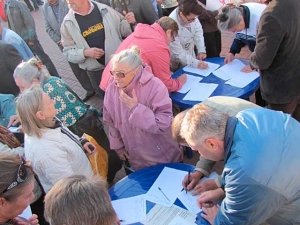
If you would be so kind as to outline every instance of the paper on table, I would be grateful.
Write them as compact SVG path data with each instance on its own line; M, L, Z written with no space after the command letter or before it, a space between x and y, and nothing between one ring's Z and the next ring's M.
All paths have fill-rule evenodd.
M203 78L201 77L199 77L191 75L187 75L187 79L186 83L183 84L182 88L177 91L177 92L181 93L185 93L189 91L194 85L200 82Z
M206 63L208 64L208 68L206 69L201 69L193 67L187 66L186 65L183 69L184 72L197 74L202 76L206 77L218 68L221 66L218 64L207 62Z
M241 70L238 74L237 72L234 77L233 77L229 80L224 83L229 85L241 88L243 88L249 84L254 80L259 77L259 73L255 71L249 73L241 72Z
M240 61L241 60L235 59L233 61L227 64L226 64L213 72L213 74L220 78L224 80L228 80L235 76L236 73L240 73L242 68L246 65Z
M146 218L146 204L145 195L139 195L133 197L120 199L112 201L112 205L115 210L117 214L119 219L122 220L121 225L130 224L138 222L143 222Z
M200 83L196 85L192 87L192 88L183 98L183 100L194 101L203 101L207 99L207 98L211 96L211 95L215 90L217 88L218 84L210 83Z
M151 225L183 225L181 224L188 225L194 225L195 223L196 216L188 211L184 209L174 205L170 207L167 207L156 204L150 211L147 215L146 223L144 224Z
M197 214L202 211L199 206L197 201L197 197L198 199L199 195L192 196L191 192L188 192L182 191L178 197L178 198L188 210L190 212ZM218 175L216 172L212 172L208 177L205 177L200 180L199 183L201 183L207 180L212 179L214 180L215 179L219 176Z
M29 206L25 209L24 210L22 213L23 214L18 215L21 217L27 219L29 219L32 215L31 207Z
M182 181L187 173L186 171L179 170L167 167L165 167L162 171L145 196L146 200L159 204L167 206L171 206L175 201L179 194L182 189Z

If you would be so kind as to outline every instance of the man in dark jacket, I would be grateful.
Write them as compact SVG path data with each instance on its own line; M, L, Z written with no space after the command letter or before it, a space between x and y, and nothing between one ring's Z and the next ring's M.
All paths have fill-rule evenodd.
M300 56L300 19L299 15L300 7L300 0L272 0L262 14L259 24L256 46L254 52L251 56L250 64L252 68L260 70L261 76L261 82L260 86L263 98L268 102L269 108L289 113L300 122Z
M17 66L22 60L22 58L19 54L18 52L12 45L4 43L3 41L0 41L0 69L1 73L0 80L0 93L5 94L12 94L16 96L19 92L19 88L16 85L14 80L13 75L14 70Z

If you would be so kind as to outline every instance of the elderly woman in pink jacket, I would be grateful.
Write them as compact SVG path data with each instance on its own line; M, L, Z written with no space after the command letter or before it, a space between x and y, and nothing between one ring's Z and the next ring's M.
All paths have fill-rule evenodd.
M104 121L109 127L109 137L111 148L115 150L122 160L129 162L131 168L135 170L160 163L177 162L182 160L182 152L177 143L175 143L171 136L172 104L167 89L163 83L150 72L151 70L143 65L137 47L122 51L112 58L112 67L111 74L113 78L113 82L108 86L104 100Z

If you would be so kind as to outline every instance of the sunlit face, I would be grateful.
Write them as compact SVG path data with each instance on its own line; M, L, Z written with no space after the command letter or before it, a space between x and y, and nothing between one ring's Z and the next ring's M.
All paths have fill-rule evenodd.
M34 179L33 179L29 182L22 188L20 193L18 197L12 201L8 201L2 198L1 201L1 210L3 213L7 218L12 219L14 218L23 212L25 208L31 204L34 198L34 192L33 194L34 186Z
M192 13L191 13L187 15L184 15L181 11L179 14L182 20L185 24L188 24L194 22L197 18L198 16Z
M46 93L43 93L42 100L43 98L43 102L41 111L44 118L42 118L46 120L48 119L52 119L57 114L57 110L55 108L55 101L50 98Z
M83 5L84 7L88 1L89 0L66 0L67 3L69 8L75 11L80 11L78 10L82 9Z
M16 84L19 88L21 93L26 90L30 88L32 85L32 83L27 82L23 79L21 77L18 77L14 78Z
M133 68L126 64L120 63L114 63L112 66L111 74L113 77L114 81L118 88L124 88L128 86L130 84L137 72L140 67Z
M229 29L230 32L235 32L233 33L238 32L239 32L245 29L245 24L244 20L242 16L240 16L240 22L236 25Z

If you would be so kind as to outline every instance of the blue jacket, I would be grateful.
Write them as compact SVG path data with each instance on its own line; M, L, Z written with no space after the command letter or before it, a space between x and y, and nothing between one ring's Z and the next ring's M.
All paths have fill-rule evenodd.
M266 109L251 109L240 112L235 118L228 119L225 137L225 164L222 176L222 181L226 194L215 219L215 224L220 224L224 225L231 224L237 225L241 224L245 225L249 224L253 225L262 223L266 221L273 225L300 224L300 159L300 123L287 114Z
M34 56L31 50L26 43L18 34L11 30L4 27L3 28L2 35L2 39L5 43L13 45L21 56L23 60L27 61L28 60Z

